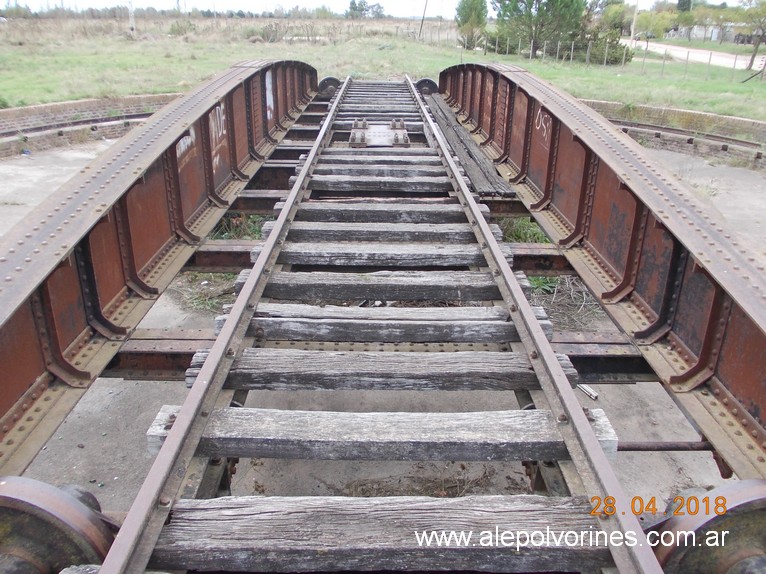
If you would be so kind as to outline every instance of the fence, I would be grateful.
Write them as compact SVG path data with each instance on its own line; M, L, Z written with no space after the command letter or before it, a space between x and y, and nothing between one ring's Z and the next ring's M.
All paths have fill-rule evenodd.
M537 47L519 38L502 37L498 35L484 35L480 43L484 52L493 52L501 56L506 56L522 64L526 60L542 63L547 61L563 64L583 63L587 66L617 66L623 69L633 61L632 70L638 66L640 74L687 79L691 74L698 78L704 77L705 81L727 79L731 82L766 81L766 55L757 56L751 71L746 69L751 55L685 48L677 46L667 46L622 40L618 42L601 40L588 42L565 40L546 41Z

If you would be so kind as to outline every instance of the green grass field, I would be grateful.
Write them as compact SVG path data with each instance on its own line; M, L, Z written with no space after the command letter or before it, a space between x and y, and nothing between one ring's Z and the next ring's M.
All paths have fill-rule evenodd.
M688 40L684 38L673 38L667 39L661 38L659 39L652 39L651 42L655 43L680 46L686 48L717 52L723 52L748 57L752 54L753 46L745 44L736 44L732 42L727 42L719 43L718 41ZM759 49L759 55L763 55L763 49Z
M766 83L757 79L742 83L749 73L699 65L667 62L663 68L661 59L649 58L644 63L640 52L629 65L607 67L555 61L549 57L544 61L461 50L443 34L439 45L415 41L405 35L413 26L411 21L390 21L377 29L352 28L341 21L332 21L326 26L345 26L334 42L322 38L325 28L317 24L319 40L270 43L248 41L268 21L238 20L197 20L189 33L177 35L178 25L170 20L138 22L138 39L129 39L122 22L78 20L19 20L0 25L0 106L7 107L86 98L183 91L240 61L254 59L299 59L316 67L320 76L367 78L436 77L441 69L463 62L507 62L518 64L578 97L681 108L766 120Z

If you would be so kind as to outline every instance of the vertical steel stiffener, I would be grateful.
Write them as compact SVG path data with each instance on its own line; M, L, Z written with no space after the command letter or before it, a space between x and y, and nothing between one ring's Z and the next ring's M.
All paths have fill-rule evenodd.
M0 249L0 355L4 376L0 402L0 439L26 413L55 378L74 386L86 386L102 371L124 340L227 209L284 132L282 127L294 119L289 113L304 107L317 88L316 70L300 62L249 61L241 63L187 95L167 105L72 179L4 237Z
M572 266L605 304L605 308L631 336L671 392L713 443L719 445L722 456L741 478L766 477L764 414L766 410L766 315L763 253L755 254L728 234L713 218L695 208L691 197L648 159L640 147L593 110L515 66L466 64L446 69L440 74L440 90L460 121L479 136L487 154L518 187L518 195L552 239L563 247Z

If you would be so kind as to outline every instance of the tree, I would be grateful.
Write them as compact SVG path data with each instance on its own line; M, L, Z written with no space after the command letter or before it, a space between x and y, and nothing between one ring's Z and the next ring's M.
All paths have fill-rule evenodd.
M752 70L760 46L766 33L766 0L747 0L744 2L745 10L741 13L753 36L753 51L747 69Z
M739 22L739 13L737 9L728 8L724 5L718 5L720 6L711 7L711 17L712 25L719 30L718 42L722 44L726 35L730 30L735 22Z
M583 24L583 30L587 30L596 29L601 30L604 26L602 21L605 14L609 11L614 13L615 7L624 11L626 7L623 0L588 0L582 20Z
M691 11L687 11L683 12L679 12L676 17L675 24L679 29L683 28L686 39L691 43L691 35L695 20L694 16Z
M381 19L386 17L385 11L383 7L379 3L375 3L368 6L369 15L372 19Z
M463 38L464 47L469 50L473 50L486 27L488 10L486 0L460 0L456 10L456 22L459 30Z
M598 23L598 32L608 32L612 30L619 31L620 35L626 30L629 31L632 19L633 12L629 7L622 3L608 5L604 10Z
M694 21L695 25L702 27L704 31L703 36L703 42L708 40L708 32L715 24L713 9L707 6L701 6L699 7L695 7L692 13L694 17Z
M642 34L646 34L647 44L650 37L655 37L660 38L673 27L676 18L672 12L643 12L638 15L636 29Z
M349 8L346 12L344 17L352 19L357 19L364 18L367 14L369 9L366 0L350 0Z
M574 37L579 32L583 15L585 10L585 0L492 0L493 7L497 11L499 24L513 32L529 45L531 44L531 57L536 57L537 50L547 41L557 40L565 36Z
M692 1L690 0L678 0L677 8L679 12L690 12L691 10Z

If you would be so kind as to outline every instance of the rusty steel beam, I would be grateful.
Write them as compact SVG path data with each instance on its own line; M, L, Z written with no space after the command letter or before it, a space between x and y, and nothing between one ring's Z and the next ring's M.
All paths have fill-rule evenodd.
M250 254L253 249L263 245L263 240L205 240L185 265L185 270L190 271L213 272L237 272L251 264ZM562 253L559 247L551 244L531 243L510 243L509 245L514 261L514 269L525 272L531 276L558 275L574 272Z
M55 378L73 386L87 386L103 369L146 312L263 163L283 137L297 110L303 109L316 93L316 70L300 62L249 61L237 65L183 97L172 102L118 142L68 182L3 237L0 249L0 360L4 374L0 396L0 438L4 436Z
M642 148L594 111L516 66L465 64L443 70L440 77L440 91L457 116L514 186L520 199L551 238L563 248L566 258L593 292L599 295L607 311L631 336L679 404L694 419L741 478L766 477L766 386L763 377L766 367L766 290L764 254L753 253L704 211L697 208L691 195L648 159Z

